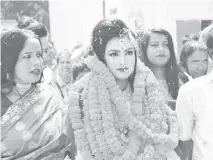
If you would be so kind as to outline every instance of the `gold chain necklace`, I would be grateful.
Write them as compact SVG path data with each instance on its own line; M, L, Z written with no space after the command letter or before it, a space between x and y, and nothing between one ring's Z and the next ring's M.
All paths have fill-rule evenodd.
M19 95L20 96L24 95L24 93L27 93L25 92L31 88L31 84L23 85L24 84L19 84L17 83L15 87L16 91Z

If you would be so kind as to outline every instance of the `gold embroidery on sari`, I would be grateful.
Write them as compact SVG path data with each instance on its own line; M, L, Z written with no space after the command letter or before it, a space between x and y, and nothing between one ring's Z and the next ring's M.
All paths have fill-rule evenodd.
M21 112L21 111L25 110L28 106L29 108L31 103L32 104L37 101L39 100L39 96L38 96L40 91L39 87L35 87L32 91L24 96L20 99L13 103L8 109L2 117L1 121L1 125L5 124L6 122L10 120L14 121L14 119L15 117L17 121L17 117Z

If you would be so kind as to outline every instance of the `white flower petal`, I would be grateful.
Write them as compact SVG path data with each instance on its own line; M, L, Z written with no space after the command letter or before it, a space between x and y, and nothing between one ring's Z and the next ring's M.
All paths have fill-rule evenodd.
M21 131L25 129L25 124L21 121L20 121L15 125L15 129L18 131Z

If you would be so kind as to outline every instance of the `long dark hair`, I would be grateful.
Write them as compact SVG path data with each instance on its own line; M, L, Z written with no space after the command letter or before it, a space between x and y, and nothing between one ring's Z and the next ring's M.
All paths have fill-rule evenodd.
M132 35L135 39L135 36L133 32L129 30L129 29L123 21L118 19L114 19L112 20L102 20L99 22L98 23L93 30L92 35L92 41L91 39L92 44L91 45L93 49L99 60L106 64L104 56L105 54L106 44L107 46L108 41L115 37L121 37L121 35L126 36L129 38L127 31L131 32ZM134 80L136 72L137 59L136 48L135 49L135 64L133 73L129 78L132 91L134 91L134 86L133 88L134 82Z
M138 41L139 47L141 51L140 59L145 63L145 65L151 68L151 64L149 60L148 61L147 52L148 44L150 39L151 33L155 33L165 35L167 38L168 42L168 46L170 53L170 58L168 62L165 67L166 69L166 80L168 85L169 91L173 99L176 99L178 94L179 86L178 74L178 70L176 58L174 50L174 47L172 38L169 32L164 29L160 28L156 28L154 29L148 30L144 32L141 34L138 33L137 39ZM139 36L142 35L142 37Z
M14 76L14 69L18 60L19 55L20 53L23 49L27 40L30 38L34 38L38 39L38 38L32 31L21 29L14 29L3 32L1 35L1 64L2 62L1 71L1 89L7 92L6 94L10 93L14 84L13 80Z

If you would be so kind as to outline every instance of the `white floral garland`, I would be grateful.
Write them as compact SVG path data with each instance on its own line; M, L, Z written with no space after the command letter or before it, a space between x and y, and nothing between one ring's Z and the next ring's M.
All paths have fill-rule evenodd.
M96 57L92 57L87 63L92 72L86 84L79 86L74 84L74 89L70 93L69 101L70 109L70 117L74 130L77 147L80 151L84 159L98 159L129 160L133 159L142 160L156 160L167 157L174 149L177 145L178 141L178 129L177 118L173 111L165 104L163 96L159 91L158 83L150 69L147 68L143 63L138 60L134 85L134 92L132 96L132 101L131 105L127 105L121 91L116 83L114 78L107 67ZM120 134L115 128L114 123L114 116L112 112L113 103L115 106L121 122L124 122L119 126L126 126L129 130L127 137L127 141L126 145L120 142L119 138ZM81 118L81 110L79 106L79 91L83 86L84 88L82 96L83 100L84 123Z

